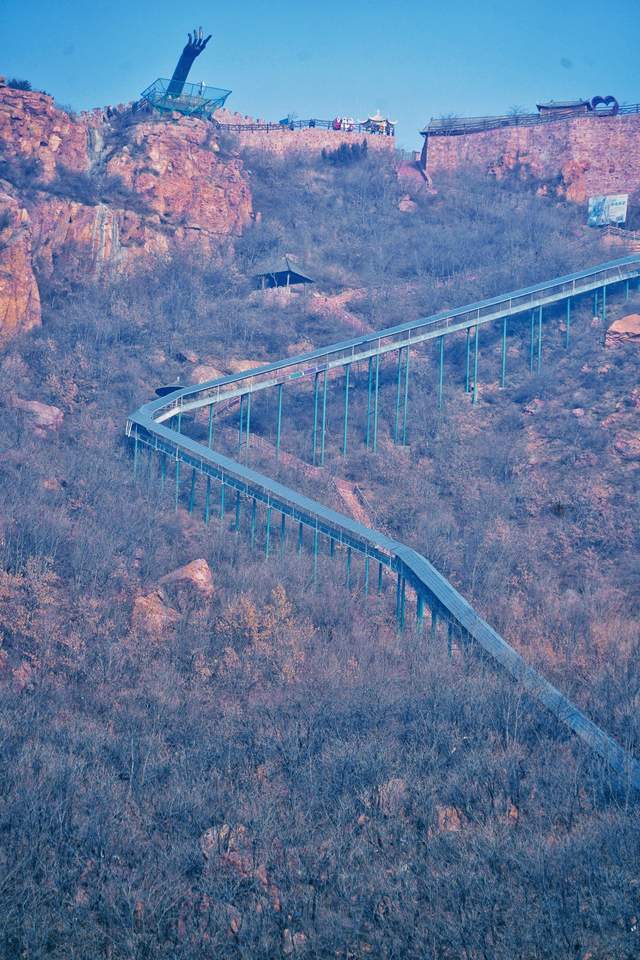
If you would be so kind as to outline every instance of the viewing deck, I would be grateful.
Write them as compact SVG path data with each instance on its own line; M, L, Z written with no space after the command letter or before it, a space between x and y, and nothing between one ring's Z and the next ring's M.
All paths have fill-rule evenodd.
M216 110L223 107L231 91L202 84L186 82L172 85L172 81L166 78L159 78L141 93L141 98L155 109L164 112L177 112L183 115L211 118ZM172 93L172 87L179 88L180 92Z

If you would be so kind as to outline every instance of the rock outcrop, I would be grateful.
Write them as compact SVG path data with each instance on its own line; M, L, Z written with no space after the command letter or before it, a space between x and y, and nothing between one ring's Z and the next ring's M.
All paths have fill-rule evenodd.
M214 590L212 573L208 563L205 559L199 558L162 577L158 582L161 587L171 586L174 590L189 594L193 593L206 600L212 597Z
M30 419L35 433L40 435L44 435L49 432L58 430L62 425L64 417L63 411L57 406L46 404L40 401L14 398L14 406L24 411Z
M40 303L36 278L40 276L60 280L106 277L128 269L148 256L180 252L215 259L228 237L239 234L252 215L251 195L241 161L235 157L221 157L215 127L208 121L182 117L162 119L126 108L88 113L75 117L56 107L49 95L0 86L0 338L40 323Z
M0 332L10 335L18 329L28 330L40 323L40 301L39 292L32 266L32 250L29 215L13 196L3 189L0 182Z
M138 633L156 639L166 636L185 614L203 614L214 593L212 572L206 560L199 558L161 577L151 592L137 597L134 601L132 613L132 628Z
M614 321L609 327L606 334L606 346L613 346L626 343L640 344L640 314L629 314Z

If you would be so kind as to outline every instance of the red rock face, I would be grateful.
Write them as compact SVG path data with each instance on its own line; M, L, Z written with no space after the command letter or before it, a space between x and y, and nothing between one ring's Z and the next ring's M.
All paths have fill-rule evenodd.
M4 158L20 162L27 160L37 160L41 167L40 178L48 182L54 179L59 163L75 171L87 170L89 162L89 141L86 130L90 122L96 126L97 120L92 115L90 120L75 121L69 115L55 107L51 97L42 93L17 90L0 86L0 141Z
M29 215L12 194L3 189L3 184L0 180L0 333L10 335L18 329L28 330L40 323L40 300L38 288L32 267L32 251Z
M127 111L97 111L75 118L56 108L50 96L0 87L0 275L0 338L39 323L40 307L36 275L60 279L107 276L129 269L146 257L171 254L181 250L215 258L227 237L239 234L252 215L251 197L241 160L221 157L212 124L187 117L161 121L150 115L140 116Z
M640 113L605 117L585 116L528 127L510 127L453 136L432 136L428 138L426 172L430 176L468 166L476 166L492 172L499 177L511 171L523 177L550 181L554 193L575 202L582 202L590 195L614 193L632 193L640 187Z

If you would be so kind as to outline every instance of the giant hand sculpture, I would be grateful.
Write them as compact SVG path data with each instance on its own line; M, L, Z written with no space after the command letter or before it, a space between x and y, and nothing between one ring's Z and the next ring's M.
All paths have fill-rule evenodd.
M211 38L211 34L204 38L202 27L201 27L188 34L188 41L183 50L174 72L167 92L168 96L177 97L181 95L183 88L194 60L202 53Z

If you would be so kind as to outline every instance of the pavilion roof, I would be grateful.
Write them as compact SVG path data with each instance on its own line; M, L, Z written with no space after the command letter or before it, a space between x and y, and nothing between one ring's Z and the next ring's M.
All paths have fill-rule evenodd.
M382 116L378 110L375 114L368 116L366 120L360 122L362 123L373 122L377 123L386 122L394 126L398 123L394 121L387 117Z
M537 109L568 109L580 107L591 107L590 101L582 99L576 100L561 100L557 101L553 100L536 104Z
M289 254L282 254L271 259L260 262L254 270L254 276L269 276L281 273L290 273L295 274L310 282L314 282L312 277L307 273L305 268L298 262L296 258Z

